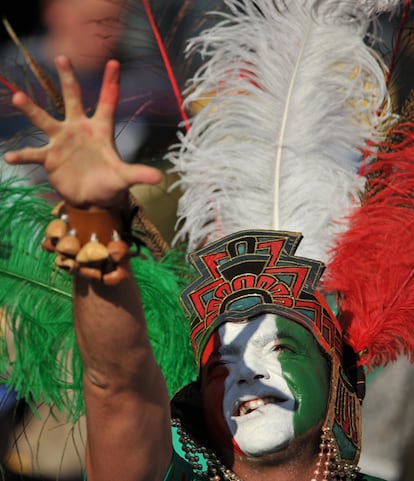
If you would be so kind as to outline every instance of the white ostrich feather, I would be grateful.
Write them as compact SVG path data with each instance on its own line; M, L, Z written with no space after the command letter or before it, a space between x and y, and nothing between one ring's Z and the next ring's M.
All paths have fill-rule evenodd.
M361 7L365 8L368 13L368 15L385 13L387 12L392 14L397 12L400 8L401 4L401 0L360 0Z
M339 227L334 221L343 215L359 186L357 173L361 147L372 137L382 118L378 114L387 98L383 67L377 57L362 41L369 25L366 16L358 7L359 1L316 1L285 2L276 0L224 0L231 13L220 15L218 24L192 41L188 50L201 52L204 63L189 85L187 104L203 101L209 94L214 93L209 104L194 117L189 132L180 138L180 145L168 156L181 178L179 185L183 191L178 210L180 227L175 240L188 240L189 252L204 243L242 229L266 229L300 231L305 236L297 254L326 261L326 254L332 237Z

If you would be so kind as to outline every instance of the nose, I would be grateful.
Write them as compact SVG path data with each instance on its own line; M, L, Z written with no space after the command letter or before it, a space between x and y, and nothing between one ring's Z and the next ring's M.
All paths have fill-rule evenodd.
M269 379L270 376L269 373L264 365L258 361L253 364L246 365L242 360L239 367L239 374L237 382L239 385L246 384L250 384L262 380Z

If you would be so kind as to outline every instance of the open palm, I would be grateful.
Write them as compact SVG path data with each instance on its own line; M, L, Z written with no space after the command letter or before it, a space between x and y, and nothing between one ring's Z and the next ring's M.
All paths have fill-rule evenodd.
M76 79L69 61L65 56L59 56L55 62L61 84L65 107L65 119L60 121L52 117L21 91L13 95L13 104L26 115L32 123L49 137L49 143L42 147L28 147L5 154L6 163L15 164L37 163L43 165L48 175L50 183L67 202L78 207L87 207L92 206L107 207L116 205L123 197L127 189L136 183L153 184L160 182L162 174L157 169L142 165L130 165L123 162L116 151L114 140L114 115L119 95L119 62L111 60L106 64L99 100L93 117L87 117L82 101L80 87Z

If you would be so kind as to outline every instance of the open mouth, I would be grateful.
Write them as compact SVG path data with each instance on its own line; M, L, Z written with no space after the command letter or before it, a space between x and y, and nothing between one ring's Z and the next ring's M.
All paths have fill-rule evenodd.
M243 416L248 414L265 405L270 404L279 404L287 400L287 399L278 398L273 396L265 396L267 397L253 399L243 402L238 403L235 410L234 409L233 416L236 417Z

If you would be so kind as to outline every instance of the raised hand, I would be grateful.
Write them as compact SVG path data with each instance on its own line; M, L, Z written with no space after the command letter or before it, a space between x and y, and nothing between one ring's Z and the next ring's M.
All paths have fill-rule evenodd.
M61 84L65 107L65 118L62 122L52 117L22 92L16 93L12 99L14 106L23 112L34 125L49 137L49 143L42 147L29 147L5 153L5 161L11 164L21 164L34 163L43 165L48 175L50 183L67 202L78 207L107 207L114 206L122 200L128 188L137 183L157 184L162 178L161 172L154 168L142 165L130 165L122 162L116 150L114 139L114 115L119 95L119 78L120 66L116 60L110 60L106 65L99 99L95 113L91 118L86 116L82 101L80 88L68 59L60 55L55 61Z

